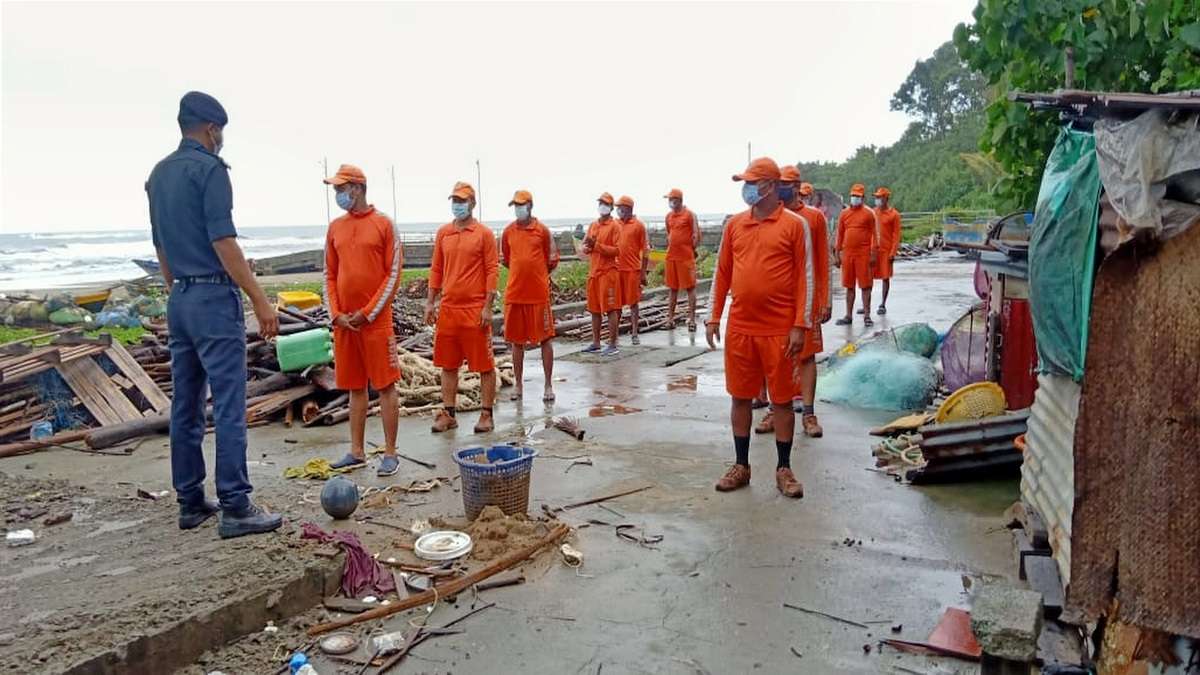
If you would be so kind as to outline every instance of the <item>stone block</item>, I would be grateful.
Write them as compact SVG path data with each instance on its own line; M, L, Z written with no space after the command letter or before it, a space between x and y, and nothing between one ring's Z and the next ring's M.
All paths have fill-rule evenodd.
M1043 617L1042 596L1039 592L994 585L988 585L983 587L975 597L972 608L972 629L985 654L1012 661L1030 662L1035 658Z

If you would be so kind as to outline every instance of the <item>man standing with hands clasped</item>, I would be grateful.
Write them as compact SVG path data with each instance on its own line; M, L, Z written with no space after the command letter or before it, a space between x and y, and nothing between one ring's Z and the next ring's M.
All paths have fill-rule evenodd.
M639 345L640 302L643 288L647 282L649 243L645 224L633 214L634 202L630 196L621 196L617 202L618 219L620 226L618 268L620 280L620 305L630 307L631 341L632 345Z
M550 275L559 262L559 253L552 234L532 213L533 201L531 193L525 190L517 190L509 204L514 207L516 219L507 226L501 236L502 263L509 271L504 301L504 336L512 347L515 384L512 400L523 400L524 353L527 346L540 346L544 379L543 403L551 403L555 397L552 383L553 371L553 338L555 334L554 320L550 297Z
M598 353L602 356L615 356L619 354L618 341L619 322L621 306L620 289L620 275L618 269L620 226L612 216L614 200L611 194L605 192L597 199L599 218L590 225L581 251L590 257L587 287L587 303L592 325L592 344L581 351L585 353ZM605 315L608 319L608 345L601 348L601 326Z
M743 181L742 198L750 208L732 217L724 229L712 295L712 314L706 325L708 344L715 349L727 294L734 295L725 336L725 385L731 397L731 418L736 462L716 484L718 492L736 490L750 483L749 447L752 418L752 401L765 379L773 410L777 457L776 486L783 495L793 498L803 497L803 488L789 466L796 418L792 412L792 400L796 387L793 377L795 356L801 352L812 323L815 289L806 281L812 246L803 218L783 207L778 192L781 171L774 161L766 157L753 160L744 172L733 176L734 181Z

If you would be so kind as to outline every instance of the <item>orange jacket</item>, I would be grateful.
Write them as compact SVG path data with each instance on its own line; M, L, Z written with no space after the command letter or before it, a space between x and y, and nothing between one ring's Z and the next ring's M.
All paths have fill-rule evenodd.
M617 261L619 255L620 227L616 218L609 218L595 221L589 226L587 236L595 241L590 254L590 265L589 276L594 277L609 271L614 271L618 270Z
M811 328L816 305L815 286L811 279L815 264L812 258L813 247L808 245L811 235L802 218L781 206L761 221L755 219L751 209L733 216L726 225L720 249L711 300L713 305L711 321L720 322L728 292L733 296L728 325L728 331L753 336L784 336L794 327Z
M325 251L325 296L331 320L360 310L365 315L369 326L378 326L392 330L392 303L398 287L403 257L401 240L391 219L371 206L363 213L347 213L331 222L327 232Z
M473 218L460 230L453 221L441 227L436 234L428 286L442 292L442 306L450 308L482 308L489 293L496 291L498 279L498 257L495 235L490 229Z
M559 253L552 234L537 218L532 218L526 227L515 221L506 226L501 237L501 252L503 263L509 270L504 300L505 304L546 304L550 302L550 273L559 263Z
M894 257L898 252L901 239L901 219L900 212L893 208L889 207L885 209L875 209L879 224L881 237L880 248L887 257Z
M846 250L855 253L865 253L878 250L881 237L879 223L873 210L865 206L845 208L840 214L838 223L835 250L840 251Z
M618 269L623 272L641 271L646 257L646 253L650 248L645 224L639 219L634 216L628 222L619 220L620 228Z
M695 231L698 227L699 220L690 209L682 208L679 212L669 211L665 219L665 223L668 237L666 260L693 260L695 256L695 248L697 236Z
M831 308L831 277L830 254L828 239L827 221L823 211L814 207L804 205L800 213L810 225L813 250L814 271L812 276L816 285L814 293L817 300L816 308L822 310L818 313L823 316L824 310ZM816 316L813 325L818 325L821 316Z

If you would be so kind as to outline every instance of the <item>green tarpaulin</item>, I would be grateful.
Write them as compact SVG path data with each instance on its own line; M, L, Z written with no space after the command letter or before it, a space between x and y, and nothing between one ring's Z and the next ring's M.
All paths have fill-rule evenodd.
M1029 249L1030 302L1041 372L1064 374L1078 381L1082 380L1087 341L1087 330L1094 274L1101 183L1093 133L1065 127L1060 133L1045 168L1038 197Z

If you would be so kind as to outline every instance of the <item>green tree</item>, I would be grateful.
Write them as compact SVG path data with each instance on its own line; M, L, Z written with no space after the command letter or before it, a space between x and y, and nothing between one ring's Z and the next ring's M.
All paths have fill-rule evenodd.
M1068 46L1074 53L1074 87L1091 90L1155 93L1200 88L1200 0L1070 0L1059 2L1030 2L1026 0L981 0L973 12L974 24L955 27L954 42L962 58L984 77L996 95L986 109L986 121L978 147L997 161L1005 172L995 189L1004 206L1019 208L1033 207L1044 165L1057 131L1058 119L1053 113L1031 112L1027 106L1007 100L1010 91L1040 92L1063 87Z
M948 41L937 49L930 58L918 61L906 79L892 97L890 104L891 110L902 111L917 119L926 137L939 136L948 132L966 116L971 115L982 109L986 103L985 94L985 83L982 77L963 63L953 43Z

